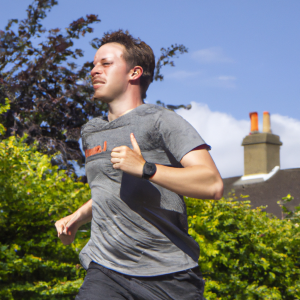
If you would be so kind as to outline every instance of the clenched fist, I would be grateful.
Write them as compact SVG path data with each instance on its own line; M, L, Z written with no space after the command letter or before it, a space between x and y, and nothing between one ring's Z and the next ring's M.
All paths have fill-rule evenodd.
M116 147L112 149L111 156L111 161L113 165L113 168L122 170L123 171L131 175L138 177L142 177L143 173L143 167L146 161L144 159L141 153L140 148L137 142L133 133L130 134L131 143L133 147L133 149L128 148L130 147L124 146Z
M76 223L78 218L78 214L73 214L58 220L55 224L57 230L58 236L64 245L68 245L72 243L74 241L76 233L78 229L78 225Z

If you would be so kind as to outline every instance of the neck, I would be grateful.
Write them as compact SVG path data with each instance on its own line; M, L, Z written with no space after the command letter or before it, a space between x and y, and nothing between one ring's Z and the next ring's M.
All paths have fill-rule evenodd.
M108 113L108 121L112 121L125 114L129 112L135 108L143 104L143 102L140 96L140 93L135 93L127 96L123 95L124 97L119 98L112 101L108 103L109 112Z

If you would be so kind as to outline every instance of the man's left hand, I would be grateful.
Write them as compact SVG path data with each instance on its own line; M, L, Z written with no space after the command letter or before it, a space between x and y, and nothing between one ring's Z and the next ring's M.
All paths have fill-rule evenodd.
M116 147L112 149L111 156L111 160L114 169L119 169L131 175L138 177L142 177L143 171L143 167L146 161L144 159L142 155L138 144L133 133L130 134L131 143L133 147L133 149L128 148L130 147L124 146Z

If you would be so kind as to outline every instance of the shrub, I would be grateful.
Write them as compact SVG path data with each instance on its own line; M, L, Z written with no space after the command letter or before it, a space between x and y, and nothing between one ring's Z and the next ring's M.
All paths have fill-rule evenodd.
M205 297L210 300L218 299L300 299L300 237L299 228L300 218L291 221L286 219L280 220L262 211L263 207L251 210L250 201L235 201L231 199L223 199L219 201L207 200L201 200L186 198L189 226L189 233L199 244L201 250L199 264L206 282Z
M65 247L56 236L55 221L71 213L90 198L90 191L88 185L75 181L50 163L51 158L38 152L35 145L28 145L23 141L27 138L12 137L0 141L0 287L0 299L14 300L21 299L73 299L82 283L86 271L79 265L78 254L89 238L90 233L87 224L86 231L78 232L74 244ZM265 213L261 208L251 209L249 201L238 202L231 198L218 201L186 198L189 227L189 234L199 243L201 251L199 264L206 281L205 297L209 300L220 299L287 299L300 299L300 221L299 210L288 214L289 219L280 220ZM0 106L0 114L4 113L9 107L7 99L5 106ZM0 123L0 135L5 129Z
M0 141L0 163L1 167L0 180L0 299L73 299L83 281L85 271L79 264L78 253L89 238L89 233L79 232L75 241L71 246L64 246L57 237L56 229L54 225L55 221L75 210L90 198L90 192L87 184L76 182L65 174L63 170L59 171L50 162L51 158L38 152L35 145L30 146L23 142L26 136L22 138L12 137Z

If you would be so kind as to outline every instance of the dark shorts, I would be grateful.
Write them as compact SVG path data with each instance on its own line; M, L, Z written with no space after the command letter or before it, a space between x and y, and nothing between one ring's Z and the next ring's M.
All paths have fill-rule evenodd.
M87 274L83 283L75 300L96 300L107 299L146 300L197 300L206 300L203 296L204 288L204 281L198 267L191 269L165 275L146 277L141 277L125 275L106 268L95 263L91 262L87 271Z

